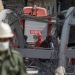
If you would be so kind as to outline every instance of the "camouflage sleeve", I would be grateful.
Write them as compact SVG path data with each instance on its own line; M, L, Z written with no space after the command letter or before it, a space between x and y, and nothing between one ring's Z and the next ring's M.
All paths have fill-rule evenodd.
M19 74L17 75L28 75L26 73L26 69L25 69L23 61L22 56L20 56L19 61L19 68L20 66L19 70Z

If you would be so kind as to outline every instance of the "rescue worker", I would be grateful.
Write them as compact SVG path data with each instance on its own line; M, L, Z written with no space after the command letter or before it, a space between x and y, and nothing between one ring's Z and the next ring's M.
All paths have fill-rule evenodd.
M22 58L20 54L20 53L15 50L12 50L12 48L10 48L10 39L13 38L14 35L13 34L9 25L10 24L8 24L1 22L0 23L0 75L26 75L24 71L23 65Z
M39 31L39 33L37 33L37 37L38 39L35 43L35 47L40 47L40 44L44 41L42 39L42 35Z
M40 44L40 47L49 48L54 48L54 46L52 42L52 36L48 35L44 41Z

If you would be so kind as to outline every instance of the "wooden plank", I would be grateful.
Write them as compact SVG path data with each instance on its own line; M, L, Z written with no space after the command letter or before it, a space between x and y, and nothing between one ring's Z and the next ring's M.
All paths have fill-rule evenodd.
M75 58L75 47L74 49L70 49L65 51L65 56L69 58Z
M56 59L57 57L57 52L55 50L43 49L25 49L27 48L23 49L18 48L17 50L24 56L22 57L34 58L47 59Z

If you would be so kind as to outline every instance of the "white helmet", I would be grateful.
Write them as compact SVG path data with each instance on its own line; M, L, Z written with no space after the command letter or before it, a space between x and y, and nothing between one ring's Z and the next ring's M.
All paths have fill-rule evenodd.
M13 34L11 29L9 25L9 24L1 22L0 23L0 38L9 38L13 37Z

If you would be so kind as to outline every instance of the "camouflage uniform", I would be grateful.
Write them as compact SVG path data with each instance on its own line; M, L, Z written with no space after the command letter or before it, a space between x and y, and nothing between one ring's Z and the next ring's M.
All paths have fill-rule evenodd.
M24 71L22 59L22 56L16 51L12 50L8 50L7 52L1 54L1 51L0 54L0 75L26 75Z

